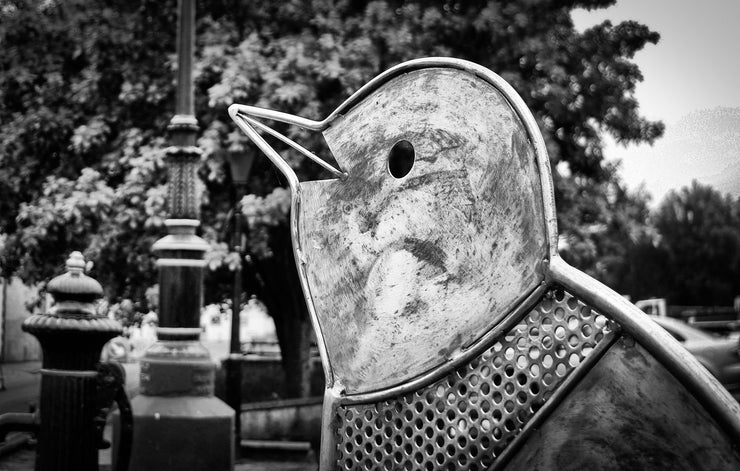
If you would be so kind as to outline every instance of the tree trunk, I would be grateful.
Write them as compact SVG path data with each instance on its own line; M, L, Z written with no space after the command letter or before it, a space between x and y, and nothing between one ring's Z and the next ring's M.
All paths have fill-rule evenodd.
M282 357L282 363L285 376L285 388L284 395L289 398L306 397L310 395L310 346L313 334L295 264L290 237L287 227L281 227L273 231L270 244L274 254L270 259L254 261L255 273L250 273L245 281L250 284L250 291L256 294L265 305L274 320Z
M311 326L307 319L287 318L276 320L276 326L279 325L278 334L282 355L282 362L285 376L286 396L292 398L310 396L310 364L309 359L311 332ZM282 335L279 334L282 329Z

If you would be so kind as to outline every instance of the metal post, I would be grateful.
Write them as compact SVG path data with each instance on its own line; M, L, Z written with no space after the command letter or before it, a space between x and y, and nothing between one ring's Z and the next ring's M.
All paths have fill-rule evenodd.
M234 211L234 217L233 250L240 256L240 262L236 269L234 274L233 301L230 343L230 353L235 354L241 354L240 329L240 319L242 288L242 260L244 247L242 229L242 217L239 191L237 191L237 202Z
M123 332L121 326L117 321L96 315L93 301L102 295L102 288L98 282L83 273L85 262L80 252L74 252L67 262L68 272L51 280L47 288L57 303L47 313L30 316L22 325L23 330L35 336L40 342L43 352L39 411L40 419L35 467L36 471L93 471L98 469L98 450L102 444L102 432L106 413L113 397L104 392L106 382L115 382L114 389L124 388L122 372L117 379L111 379L98 364L104 343Z
M198 170L202 151L195 145L199 125L194 115L192 78L195 20L195 0L180 0L178 34L178 83L175 115L169 125L172 146L167 149L169 177L169 219L165 221L169 234L155 243L153 249L159 255L159 316L158 341L148 349L141 361L140 395L132 401L135 423L131 468L140 471L174 469L205 470L232 470L234 465L234 446L233 435L234 411L214 396L215 365L208 351L200 342L200 319L203 297L204 254L209 245L195 233L199 222Z
M230 341L230 354L225 366L227 376L226 387L226 401L235 411L235 448L238 456L240 452L241 440L242 371L242 356L240 334L240 322L242 287L242 274L243 252L245 245L244 237L242 230L241 198L244 193L245 183L236 183L236 203L234 208L233 239L233 250L240 256L240 264L235 268L233 290Z
M235 442L237 454L240 450L241 438L241 413L242 397L241 393L242 377L242 358L240 334L240 315L241 309L243 255L246 244L246 240L243 230L243 218L241 201L246 192L249 176L254 158L253 154L239 155L229 153L227 157L234 189L234 196L232 248L239 256L240 260L234 274L234 281L232 303L232 314L229 358L223 363L227 374L226 389L227 403L236 411L235 426Z

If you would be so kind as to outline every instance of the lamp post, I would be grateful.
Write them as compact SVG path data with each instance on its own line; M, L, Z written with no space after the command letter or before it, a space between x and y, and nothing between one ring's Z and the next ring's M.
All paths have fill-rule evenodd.
M195 233L199 222L198 170L202 151L196 145L198 123L194 115L192 78L195 20L195 0L179 0L178 5L178 78L175 115L170 122L171 145L167 150L169 219L165 221L169 234L156 242L152 249L158 254L159 282L159 316L158 341L146 351L141 361L140 395L132 400L134 416L134 436L130 468L139 471L156 471L180 469L211 471L232 470L234 465L233 410L214 396L215 365L208 351L200 342L200 316L203 300L204 254L209 245Z
M247 182L253 161L253 155L239 156L230 153L227 158L230 169L235 191L235 201L233 213L233 225L232 248L239 256L239 263L235 270L234 277L230 340L230 355L226 362L226 371L227 375L226 394L227 403L235 410L235 426L234 433L236 454L239 454L241 441L241 406L242 402L241 387L242 380L241 369L241 360L242 356L240 334L240 321L242 286L242 273L243 253L246 243L242 228L243 215L241 205L241 199L246 193Z

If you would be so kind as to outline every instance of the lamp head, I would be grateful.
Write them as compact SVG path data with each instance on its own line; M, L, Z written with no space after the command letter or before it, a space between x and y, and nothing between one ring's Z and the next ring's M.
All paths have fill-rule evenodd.
M251 153L242 154L228 153L226 159L229 165L233 182L236 184L246 184L249 176L254 159L254 155Z

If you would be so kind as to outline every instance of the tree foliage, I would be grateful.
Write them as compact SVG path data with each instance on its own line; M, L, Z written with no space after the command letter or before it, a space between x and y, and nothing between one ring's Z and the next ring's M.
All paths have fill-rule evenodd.
M650 196L641 188L634 192L627 191L618 174L618 166L613 164L604 166L607 177L599 182L579 176L566 178L556 173L555 177L561 179L556 189L560 193L558 209L561 226L566 229L560 231L559 252L568 261L613 288L626 293L629 265L626 260L634 246L655 236L655 230L651 224L649 204Z
M725 196L710 187L694 181L690 187L685 187L678 191L671 191L660 205L655 218L655 225L660 235L656 249L663 252L670 281L665 287L666 297L671 304L688 305L732 305L734 296L740 295L740 200Z
M659 206L645 221L644 229L622 247L623 257L619 266L619 278L613 286L636 300L655 297L666 298L669 304L675 305L716 306L731 306L734 298L740 293L740 201L694 181L690 186L669 192Z
M108 2L94 6L82 1L0 1L0 42L3 52L0 58L0 230L4 237L1 268L4 275L17 274L28 281L43 280L58 274L69 251L82 248L95 262L97 272L110 294L140 297L155 278L149 248L160 232L164 215L162 149L167 110L172 102L172 66L174 1L162 8L161 2Z
M542 130L556 173L561 232L570 242L567 257L593 272L606 255L620 254L611 235L623 238L633 230L629 217L642 217L641 202L624 194L612 168L603 164L601 135L607 132L622 142L651 142L662 134L663 126L640 117L633 87L643 78L631 57L644 46L658 41L658 34L637 22L601 23L582 33L575 30L569 13L575 7L600 8L614 4L613 0L426 1L382 0L292 0L283 2L202 0L198 3L196 86L196 112L201 128L199 144L204 151L202 234L212 245L207 295L214 300L226 296L230 271L240 260L228 251L226 228L233 196L224 156L257 153L230 121L225 109L233 102L253 104L316 119L322 118L369 79L393 65L412 58L435 55L465 58L486 66L511 83L532 110ZM165 130L173 109L175 1L111 2L0 0L0 147L0 231L5 238L0 263L5 275L16 273L31 281L56 275L68 251L81 248L96 264L95 274L113 297L141 298L155 279L151 243L162 234L165 212L162 149L166 145ZM276 318L284 354L292 345L305 352L307 328L304 305L295 278L287 228L284 183L266 159L257 156L249 183L252 196L245 198L250 253L245 280L249 292L262 298ZM281 131L310 149L327 154L320 136L287 127ZM321 178L324 174L289 150L282 151L303 179ZM605 230L583 230L584 225L596 225Z

